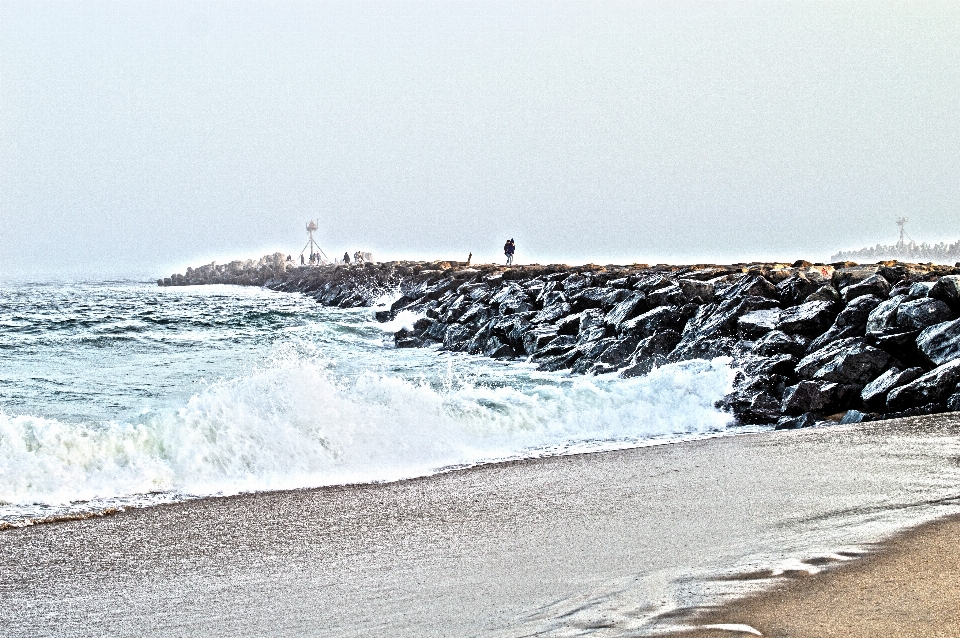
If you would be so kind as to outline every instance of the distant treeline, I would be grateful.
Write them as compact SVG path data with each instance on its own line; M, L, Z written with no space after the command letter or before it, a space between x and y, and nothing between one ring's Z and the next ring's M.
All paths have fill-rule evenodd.
M831 257L831 262L848 261L854 261L862 263L873 263L894 260L917 263L933 262L946 264L960 262L960 241L953 243L942 242L935 244L910 242L883 245L855 250L839 252Z

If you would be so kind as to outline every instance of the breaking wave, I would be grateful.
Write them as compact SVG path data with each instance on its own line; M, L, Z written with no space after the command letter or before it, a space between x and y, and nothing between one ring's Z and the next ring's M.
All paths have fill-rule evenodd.
M635 445L650 439L702 434L723 429L730 419L712 406L728 390L733 375L726 360L687 362L665 366L644 377L624 380L608 378L549 379L523 388L477 384L454 378L440 386L368 371L348 380L339 377L324 362L295 357L241 377L208 385L176 410L146 414L130 422L74 423L34 416L0 414L0 497L6 517L32 504L56 506L121 500L134 505L152 494L172 498L398 479L430 474L446 468L512 458Z

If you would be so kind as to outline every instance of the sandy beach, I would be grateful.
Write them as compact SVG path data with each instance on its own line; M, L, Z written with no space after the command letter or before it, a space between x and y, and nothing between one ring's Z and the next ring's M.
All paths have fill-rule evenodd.
M952 637L960 635L960 557L956 549L960 537L960 517L951 517L932 522L904 533L880 545L876 553L831 572L807 577L798 575L789 583L772 591L734 603L720 610L704 615L699 621L705 625L723 625L726 629L702 629L675 633L676 638L718 638L739 635L754 635L747 627L771 638L816 637L872 638L878 636L923 637ZM744 626L745 631L731 631L730 626Z
M621 451L496 464L395 483L252 494L131 510L105 517L0 532L0 621L7 635L408 636L645 635L666 631L689 618L689 608L783 581L770 575L783 570L830 567L871 550L871 541L900 528L956 511L960 418L945 416L858 425L731 436ZM781 618L781 600L803 599L788 589L723 613L720 622L759 623ZM889 579L890 569L916 574L911 563L888 565L879 557L857 562L856 571L881 566L872 579ZM801 590L834 577L799 580Z

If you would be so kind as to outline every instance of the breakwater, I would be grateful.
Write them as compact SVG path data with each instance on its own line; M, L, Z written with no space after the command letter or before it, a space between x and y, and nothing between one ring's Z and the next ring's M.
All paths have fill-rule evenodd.
M850 421L960 410L960 268L895 262L814 264L802 261L791 264L759 263L725 265L531 266L466 265L460 262L394 262L312 267L297 265L278 253L256 261L204 266L158 281L159 285L232 284L263 286L275 290L303 293L328 306L351 307L371 306L387 292L399 292L400 298L375 314L383 322L408 312L409 324L394 335L397 348L431 346L495 358L528 360L543 370L587 374L643 375L662 364L728 355L739 372L732 391L718 404L744 423L776 423L779 428L805 427L828 419Z

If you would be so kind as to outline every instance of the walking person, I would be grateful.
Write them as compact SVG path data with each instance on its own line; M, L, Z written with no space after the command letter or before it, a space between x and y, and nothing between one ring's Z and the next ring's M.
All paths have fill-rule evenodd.
M513 237L505 243L504 248L504 253L506 257L506 265L510 266L513 264L513 260L515 251L515 243Z

